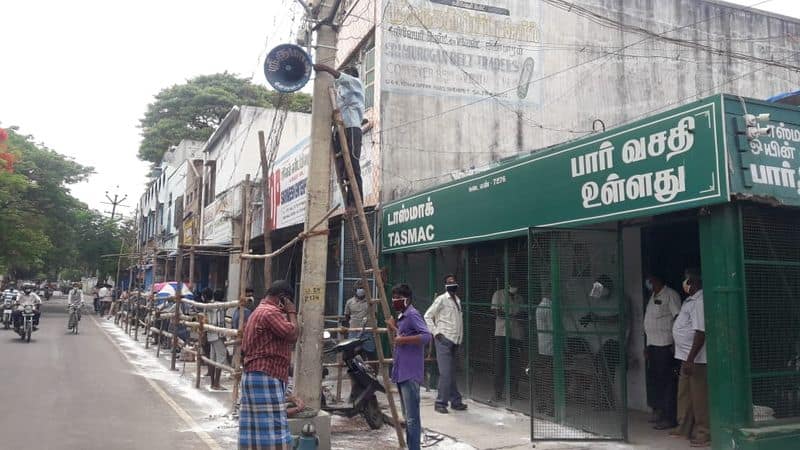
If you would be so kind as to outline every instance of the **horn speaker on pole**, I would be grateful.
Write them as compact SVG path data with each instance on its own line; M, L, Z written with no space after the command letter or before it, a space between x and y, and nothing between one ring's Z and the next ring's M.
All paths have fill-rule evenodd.
M300 89L307 83L310 78L313 67L311 58L303 48L293 44L281 44L272 49L267 55L264 65L264 71L267 80L276 91L284 93L288 93L296 91Z

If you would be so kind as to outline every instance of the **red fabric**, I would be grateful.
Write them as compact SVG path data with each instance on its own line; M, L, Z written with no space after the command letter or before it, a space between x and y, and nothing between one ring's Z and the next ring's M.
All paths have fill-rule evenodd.
M275 305L263 300L250 316L245 326L242 347L245 356L243 363L245 372L262 372L287 382L291 351L296 341L296 326L291 323L283 312Z

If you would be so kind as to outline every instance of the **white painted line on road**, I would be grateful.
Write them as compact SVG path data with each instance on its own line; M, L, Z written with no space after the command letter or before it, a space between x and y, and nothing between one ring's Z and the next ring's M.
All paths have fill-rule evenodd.
M182 408L153 380L147 377L143 377L153 389L175 412L198 437L212 450L223 450L209 434L202 430L198 423ZM112 344L122 355L126 357L126 361L133 365L127 357L126 353L104 328L97 321L94 316L89 316Z

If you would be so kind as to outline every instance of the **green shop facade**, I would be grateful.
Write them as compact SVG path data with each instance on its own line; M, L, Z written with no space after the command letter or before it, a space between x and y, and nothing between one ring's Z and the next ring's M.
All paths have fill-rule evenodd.
M384 205L381 220L382 250L391 282L408 282L414 291L415 303L423 313L443 287L442 277L450 272L458 276L465 324L460 386L466 396L530 414L532 440L566 440L629 439L629 422L640 419L648 409L652 386L647 380L642 318L648 295L643 282L647 273L659 273L678 291L685 268L701 268L704 285L710 411L713 449L800 449L800 169L800 109L728 95L717 95L611 130L504 161L483 172ZM598 281L606 289L600 297L591 292Z

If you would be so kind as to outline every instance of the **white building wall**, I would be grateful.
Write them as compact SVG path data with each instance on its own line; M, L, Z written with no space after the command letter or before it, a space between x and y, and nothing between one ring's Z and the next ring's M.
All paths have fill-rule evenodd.
M591 132L594 119L600 119L609 128L715 93L724 92L759 98L796 88L800 79L796 69L800 64L800 21L711 1L687 0L579 0L570 11L554 6L555 1L497 0L489 3L498 10L488 13L447 5L447 1L409 0L385 0L377 7L378 29L381 110L378 122L382 172L382 202L448 181L465 169L480 168L499 159L573 139Z

